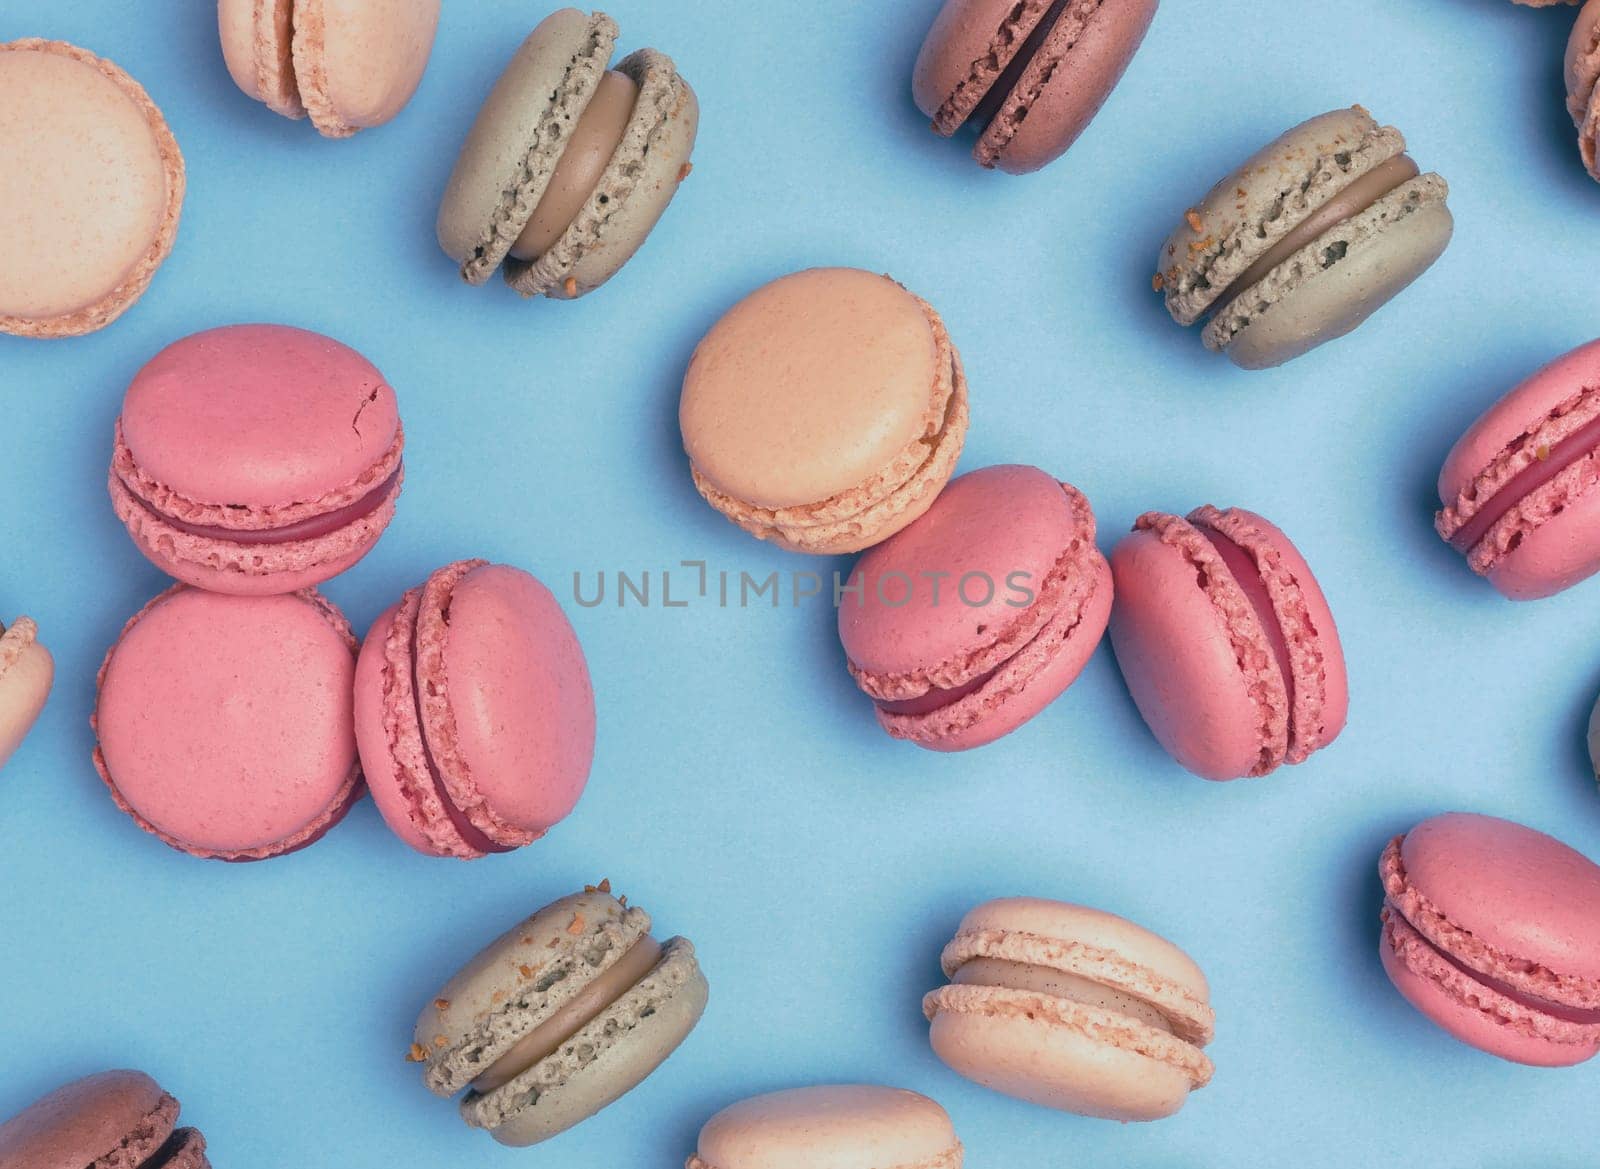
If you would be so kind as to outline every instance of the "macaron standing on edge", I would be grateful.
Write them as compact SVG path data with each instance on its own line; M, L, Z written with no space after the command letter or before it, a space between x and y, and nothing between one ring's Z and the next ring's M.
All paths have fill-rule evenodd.
M696 95L667 56L652 49L639 50L607 69L620 30L609 16L565 8L546 18L522 43L489 94L464 143L443 196L437 219L438 242L469 284L482 284L503 264L505 281L523 295L573 299L596 289L614 276L643 244L688 174L700 116Z
M440 13L441 0L217 0L217 24L225 62L234 81L245 94L283 116L298 119L308 116L319 133L328 138L343 138L392 120L411 99L423 77L431 52Z
M713 508L751 534L792 551L826 554L860 551L893 535L927 511L955 468L968 428L967 387L959 356L934 308L888 277L850 268L817 268L787 275L754 291L730 309L698 343L686 372L680 402L680 427L695 487Z
M1384 969L1399 992L1431 1021L1462 1042L1508 1061L1543 1067L1574 1066L1600 1053L1600 865L1554 838L1511 821L1465 812L1435 816L1389 842L1378 867L1385 891L1379 949Z
M924 996L934 1053L954 1071L993 1090L1049 1108L1126 1122L1156 1120L1179 1111L1192 1091L1207 1085L1214 1065L1201 1049L1213 1039L1214 1020L1206 977L1186 953L1164 939L1114 914L1056 901L1019 897L990 901L967 913L940 960L950 983Z
M238 325L200 332L166 347L139 371L127 390L116 426L108 487L115 512L141 551L159 568L186 583L211 591L247 595L282 594L316 585L351 567L371 549L392 518L403 480L403 436L394 391L373 365L349 347L313 332L276 325Z
M1578 132L1580 153L1590 176L1600 180L1600 160L1597 156L1597 146L1600 142L1600 2L1590 0L1580 12L1570 35L1564 61L1564 73L1567 96L1567 108ZM1567 0L1575 4L1581 0Z
M711 1118L700 1131L696 1152L687 1159L687 1169L961 1169L965 1153L946 1111L933 1100L909 1090L862 1084L799 1087L752 1097L729 1106Z
M249 862L284 855L312 845L342 820L362 794L351 708L357 641L340 611L313 590L270 597L237 597L177 585L155 598L128 622L101 667L93 726L97 739L93 763L117 804L141 828L176 850L201 858Z
M1155 0L946 0L925 40L913 69L913 98L936 132L948 138L968 126L978 133L972 155L982 166L1019 174L1036 171L1067 152L1105 102L1138 49L1158 8Z
M204 1138L196 1129L177 1127L180 1104L145 1073L120 1069L89 1076L59 1088L0 1125L0 1166L16 1169L209 1169Z
M608 1106L642 1082L682 1044L702 1016L710 992L690 941L678 936L659 943L651 934L651 919L644 910L612 895L607 881L544 907L487 946L444 986L419 1015L409 1058L423 1065L424 1084L444 1098L467 1089L459 1108L468 1126L485 1129L501 1144L526 1147L553 1137Z
M1205 319L1202 342L1247 369L1272 368L1352 331L1429 268L1445 250L1453 232L1446 181L1435 173L1420 173L1398 129L1379 126L1363 107L1358 106L1317 116L1284 133L1215 185L1199 204L1190 207L1161 248L1153 281L1174 321L1186 326Z
M392 830L412 848L429 855L473 859L531 844L572 811L586 786L595 748L595 698L582 647L553 594L531 575L517 569L469 559L441 568L377 619L364 641L354 679L355 731L366 779L381 814Z
M1106 560L1095 545L1096 524L1088 501L1073 487L1034 467L1001 465L970 472L951 481L925 514L859 560L838 609L838 628L853 679L874 700L878 721L889 734L935 750L964 750L992 742L1034 717L1073 683L1100 642L1112 609L1112 578Z
M1334 740L1346 724L1349 700L1345 660L1334 617L1309 565L1284 533L1254 512L1204 506L1184 517L1152 512L1142 516L1110 556L1117 597L1109 628L1117 661L1136 705L1158 741L1184 768L1210 781L1267 775L1285 763L1299 763Z
M0 769L2 769L36 722L46 703L54 677L54 663L51 654L39 640L36 623L26 616L17 618L9 628L0 622Z
M0 158L6 159L0 183L0 212L8 226L0 236L0 332L35 338L61 338L91 333L112 323L142 296L174 245L186 188L185 162L164 116L137 81L111 62L65 42L27 38L0 44Z

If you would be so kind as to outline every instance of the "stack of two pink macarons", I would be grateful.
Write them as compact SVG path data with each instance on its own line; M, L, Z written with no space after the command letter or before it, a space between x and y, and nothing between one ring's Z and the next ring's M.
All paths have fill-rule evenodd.
M134 376L117 423L109 486L114 508L142 552L179 581L130 620L99 671L95 763L116 801L140 826L175 848L202 857L251 861L295 851L318 840L347 814L369 784L383 816L404 841L429 854L473 858L529 843L572 810L586 782L594 743L594 696L581 646L552 594L526 572L477 560L452 563L409 592L376 623L361 654L349 621L316 588L369 553L394 515L403 477L404 438L394 389L365 357L329 337L281 326L251 325L209 330L171 344Z

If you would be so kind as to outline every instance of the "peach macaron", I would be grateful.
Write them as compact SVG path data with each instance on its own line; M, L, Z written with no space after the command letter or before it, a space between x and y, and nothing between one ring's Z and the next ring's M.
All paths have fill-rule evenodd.
M45 706L54 679L54 662L51 654L39 640L36 622L27 617L19 617L8 628L0 622L0 769L4 766L31 729Z
M0 214L8 228L0 237L0 332L35 338L61 338L91 333L113 322L141 297L174 245L186 188L185 162L164 116L138 82L112 62L68 43L30 38L0 44L0 190Z
M217 22L225 62L234 81L245 94L283 116L296 119L308 117L324 137L342 138L391 121L408 103L422 80L432 49L441 8L440 0L217 0Z
M946 1111L934 1101L913 1091L867 1084L840 1084L788 1089L752 1097L729 1106L710 1119L700 1131L696 1152L686 1161L686 1169L961 1169L965 1153Z
M696 489L716 510L751 534L793 551L826 554L860 551L893 535L925 512L954 470L968 426L967 385L958 355L935 309L888 277L849 268L818 268L791 274L759 288L730 309L702 339L689 362L680 400L680 426Z

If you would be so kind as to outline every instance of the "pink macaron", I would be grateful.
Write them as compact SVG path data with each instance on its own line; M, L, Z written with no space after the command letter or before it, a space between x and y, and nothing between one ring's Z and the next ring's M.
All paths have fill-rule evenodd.
M1548 364L1510 391L1473 424L1449 453L1437 482L1441 508L1434 523L1441 537L1466 555L1469 566L1511 600L1532 600L1556 594L1600 571L1600 351L1600 339L1578 348Z
M1581 1063L1600 1053L1600 866L1556 839L1516 823L1483 815L1452 813L1435 817L1389 842L1378 865L1385 891L1380 948L1384 969L1402 995L1433 1022L1463 1042L1509 1061L1556 1068Z
M587 665L576 635L552 593L526 571L469 559L438 570L377 620L364 641L355 676L355 728L364 769L376 804L391 829L412 848L429 855L473 859L531 844L572 811L586 786L595 747L595 702Z
M1075 488L1034 467L1000 464L952 480L925 514L860 559L840 600L837 624L853 678L875 703L879 722L891 735L934 750L955 751L981 746L1004 736L1037 715L1075 681L1099 643L1112 607L1112 582L1107 563L1095 545L1096 522L1088 501Z
M286 326L244 325L204 331L170 345L139 371L127 391L116 429L109 484L113 507L140 549L162 570L186 583L211 591L243 595L281 594L314 586L351 567L372 548L393 516L403 477L403 436L394 391L377 369L357 352L325 336Z
M1161 513L1146 513L1114 550L1110 561L1118 600L1110 621L1111 643L1133 699L1160 744L1187 770L1212 781L1266 775L1284 763L1299 763L1334 740L1346 722L1349 690L1343 651L1330 608L1308 564L1283 532L1253 512L1204 506L1184 518Z
M93 724L98 742L93 762L120 808L148 833L192 856L233 861L264 860L314 844L341 820L362 794L350 700L357 641L341 612L314 591L262 598L228 596L177 585L155 598L127 624L101 666Z

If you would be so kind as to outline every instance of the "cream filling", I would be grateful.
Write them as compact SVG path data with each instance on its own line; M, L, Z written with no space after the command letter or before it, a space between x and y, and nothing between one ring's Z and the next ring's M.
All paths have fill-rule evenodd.
M547 187L533 213L509 252L513 258L527 262L535 261L555 245L592 196L624 136L637 100L640 86L631 78L615 70L606 72L573 131Z
M1081 976L1042 966L989 958L974 958L963 964L950 979L955 984L990 986L1044 994L1130 1017L1164 1032L1172 1033L1172 1026L1166 1017L1150 1003L1110 986Z
M597 1018L643 979L660 959L664 948L653 937L647 936L638 941L615 963L601 972L551 1016L525 1036L473 1081L471 1087L480 1093L487 1093L505 1085L557 1051L564 1043Z

